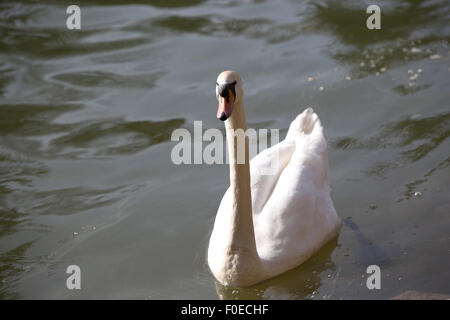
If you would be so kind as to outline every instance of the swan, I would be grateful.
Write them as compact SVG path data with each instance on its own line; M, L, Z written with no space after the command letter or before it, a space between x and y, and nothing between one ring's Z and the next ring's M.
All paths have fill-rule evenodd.
M261 152L249 162L248 137L244 138L245 161L239 161L240 150L237 132L240 128L246 132L246 123L244 107L244 94L241 77L235 71L224 71L218 76L216 84L216 96L219 102L217 118L225 122L230 172L230 186L225 193L219 206L208 245L207 260L209 268L214 277L224 286L241 287L250 286L281 274L303 263L329 241L337 235L342 223L336 212L330 194L330 188L327 149L327 144L319 118L310 107L296 117L290 125L286 138L277 144ZM273 165L269 175L267 168Z

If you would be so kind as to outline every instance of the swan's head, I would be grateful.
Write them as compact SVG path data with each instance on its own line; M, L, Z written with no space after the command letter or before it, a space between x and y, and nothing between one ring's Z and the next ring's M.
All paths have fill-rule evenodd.
M238 104L243 98L243 94L242 81L241 77L234 71L223 71L218 77L216 83L216 96L218 100L219 104L218 105L217 118L223 121L227 120L231 115L233 111L234 106Z

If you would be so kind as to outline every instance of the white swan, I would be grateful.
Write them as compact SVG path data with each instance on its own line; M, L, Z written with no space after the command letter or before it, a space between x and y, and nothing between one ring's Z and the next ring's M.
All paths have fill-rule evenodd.
M280 274L301 264L338 233L341 223L330 196L330 187L328 171L327 145L318 116L309 107L291 123L287 136L284 140L259 154L250 161L250 169L248 158L248 139L242 144L246 157L243 164L239 159L239 142L234 132L238 129L247 130L243 102L244 95L241 77L234 71L224 71L218 77L216 85L216 95L219 101L217 116L220 120L225 121L230 168L230 185L220 204L209 243L208 254L208 262L211 272L220 283L227 286L241 287L252 285ZM267 175L267 169L275 163L275 170Z

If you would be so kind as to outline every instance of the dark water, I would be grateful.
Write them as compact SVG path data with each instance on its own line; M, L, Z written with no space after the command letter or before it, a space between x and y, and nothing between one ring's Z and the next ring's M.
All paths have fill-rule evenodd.
M382 14L382 30L370 31L365 26L367 2L363 1L76 1L82 12L82 31L66 30L66 7L73 2L43 1L1 2L0 12L0 298L129 298L142 299L217 298L315 299L390 298L409 289L450 294L450 170L450 46L450 5L448 1L378 1ZM265 283L246 289L224 288L215 283L205 263L206 249L218 204L229 182L226 165L174 165L171 161L171 133L177 128L193 129L193 121L202 119L204 129L224 127L215 117L217 103L213 94L216 75L227 68L238 71L244 79L248 127L281 129L282 139L291 120L306 107L313 107L320 116L330 141L329 157L334 201L339 215L349 221L338 236L305 264ZM69 291L66 287L66 267L75 263L82 271L82 290ZM380 264L382 273L381 290L366 289L367 264Z

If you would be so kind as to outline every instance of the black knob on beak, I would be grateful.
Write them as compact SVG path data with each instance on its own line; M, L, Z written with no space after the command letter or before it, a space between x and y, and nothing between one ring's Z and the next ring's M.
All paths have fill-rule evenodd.
M227 120L228 117L225 112L222 112L219 118L222 122L223 121Z

